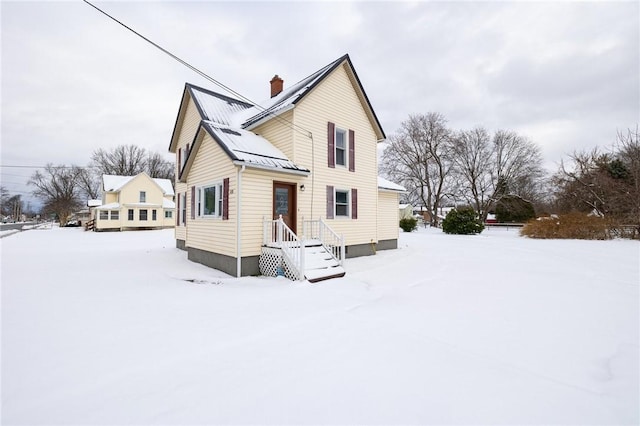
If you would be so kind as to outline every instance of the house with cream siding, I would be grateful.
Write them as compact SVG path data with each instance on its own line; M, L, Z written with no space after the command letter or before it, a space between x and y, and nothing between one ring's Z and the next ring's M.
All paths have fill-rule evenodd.
M345 55L289 87L276 75L270 82L271 99L257 105L189 84L185 85L168 151L176 154L176 246L188 252L188 258L238 277L260 273L313 281L344 275L343 259L350 257L375 254L377 250L397 248L399 194L405 189L388 181L380 181L377 174L377 144L385 139L385 135L349 57Z
M143 172L135 176L102 175L102 197L101 204L93 209L94 227L95 231L146 229L158 229L174 227L175 221L175 208L173 184L169 179L152 178L147 174Z

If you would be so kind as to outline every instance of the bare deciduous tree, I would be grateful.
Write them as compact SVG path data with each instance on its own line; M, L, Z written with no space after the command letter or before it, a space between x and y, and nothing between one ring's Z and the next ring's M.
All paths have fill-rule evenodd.
M58 217L59 222L61 226L65 225L74 211L79 208L82 204L79 199L78 188L78 176L80 168L74 166L70 167L64 166L54 166L48 163L43 172L37 171L32 175L28 183L36 188L33 192L34 195L43 201L43 211L55 213Z
M527 199L536 196L543 180L542 159L539 148L530 140L511 131L500 130L496 132L492 139L484 128L477 127L469 131L461 131L456 135L453 149L454 155L453 160L456 165L456 171L466 185L462 185L468 192L463 193L478 213L481 220L485 221L489 210L505 195L515 195Z
M78 186L80 190L87 199L99 199L101 192L101 181L100 176L93 167L85 168L81 168L77 167L78 179Z
M619 132L611 153L602 153L599 148L588 151L575 152L570 156L569 161L562 161L560 168L553 180L556 187L558 204L563 211L575 210L592 213L605 217L611 217L629 225L636 225L640 230L640 135L637 129L635 131L629 130L625 133Z
M162 155L158 153L149 152L144 148L133 145L120 145L111 150L106 150L101 148L93 152L91 159L91 167L95 169L99 180L99 177L104 174L128 176L133 176L145 171L151 178L165 178L174 181L174 163L163 159Z
M120 145L110 151L100 148L93 152L91 159L91 165L96 168L101 175L106 174L128 176L133 176L145 171L146 165L146 159L147 155L146 150L135 145Z
M403 122L398 133L390 138L390 145L384 152L382 162L382 171L393 180L400 182L409 190L409 201L421 203L430 212L431 226L438 226L438 208L442 200L447 177L451 168L450 153L450 131L446 125L446 119L440 113L433 113L411 115L408 120Z
M175 172L175 165L171 162L164 159L161 154L157 153L152 153L150 152L147 157L146 164L146 170L150 177L155 178L159 178L168 179L174 182Z
M457 174L463 182L464 191L461 195L472 205L480 217L484 221L488 212L488 208L491 203L493 190L496 185L493 185L494 167L494 161L490 136L487 130L481 127L477 127L471 130L458 132L454 137L453 150L453 160Z

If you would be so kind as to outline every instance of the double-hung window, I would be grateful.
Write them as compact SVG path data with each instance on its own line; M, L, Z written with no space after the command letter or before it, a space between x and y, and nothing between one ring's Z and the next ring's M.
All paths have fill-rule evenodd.
M168 219L172 218L172 211L168 210L164 212L164 216L167 220Z
M337 128L336 127L335 134L335 165L346 166L347 164L347 131Z
M99 219L102 220L108 220L108 216L109 212L108 210L100 210Z
M113 220L119 220L119 211L117 210L112 210L110 213L110 219Z
M348 190L341 190L335 189L335 217L350 217L349 209L350 201L349 203L350 198L350 194Z
M146 209L140 209L139 212L139 220L142 221L146 221L148 217L148 210Z
M222 217L223 203L223 185L222 182L200 187L197 190L197 214L201 217Z
M146 192L144 191L140 191L139 196L139 202L141 203L145 203L146 201Z

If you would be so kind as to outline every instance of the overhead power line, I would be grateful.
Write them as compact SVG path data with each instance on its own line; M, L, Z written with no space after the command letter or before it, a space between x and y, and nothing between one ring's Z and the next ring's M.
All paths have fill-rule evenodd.
M145 41L196 73L239 99L251 104L266 113L267 109L215 79L191 64L151 40L124 23L98 7L87 0L82 0L88 5L136 35ZM284 122L294 130L304 133L309 137L311 137L311 132L304 128L295 124L288 120L276 115L272 112L268 112L268 114L273 116L283 122Z

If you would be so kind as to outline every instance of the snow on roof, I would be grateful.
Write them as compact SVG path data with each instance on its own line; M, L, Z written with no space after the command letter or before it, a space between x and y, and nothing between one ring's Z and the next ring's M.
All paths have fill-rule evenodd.
M153 178L154 181L160 186L164 193L164 195L175 195L172 182L168 179L157 178Z
M379 176L378 177L378 188L381 189L396 191L405 192L406 190L405 188L386 179Z
M346 56L343 56L303 79L277 95L270 99L260 103L260 107L255 106L242 112L235 117L237 120L234 124L240 127L246 128L260 121L270 115L276 115L287 110L309 91L320 80L325 77L328 73L334 69L336 65L344 60Z
M120 191L119 190L136 176L103 175L103 187L105 191L112 192ZM171 181L167 179L155 178L151 179L161 188L165 195L175 195Z
M271 168L297 170L303 172L310 172L305 168L297 165L292 162L277 148L264 138L246 130L234 128L207 121L203 121L203 125L212 136L222 144L224 149L233 159L259 166Z
M206 120L226 125L230 125L232 116L241 111L249 109L252 105L190 84L186 85L200 111Z
M131 180L134 176L105 175L104 175L103 176L103 187L105 191L111 192L120 190L123 186Z
M101 205L102 204L102 200L98 199L91 199L87 201L87 206L90 207L96 207Z
M167 199L163 199L162 206L165 209L175 209L176 205L175 202L172 201Z
M120 204L116 202L112 203L101 205L95 208L98 210L118 209L120 208Z

